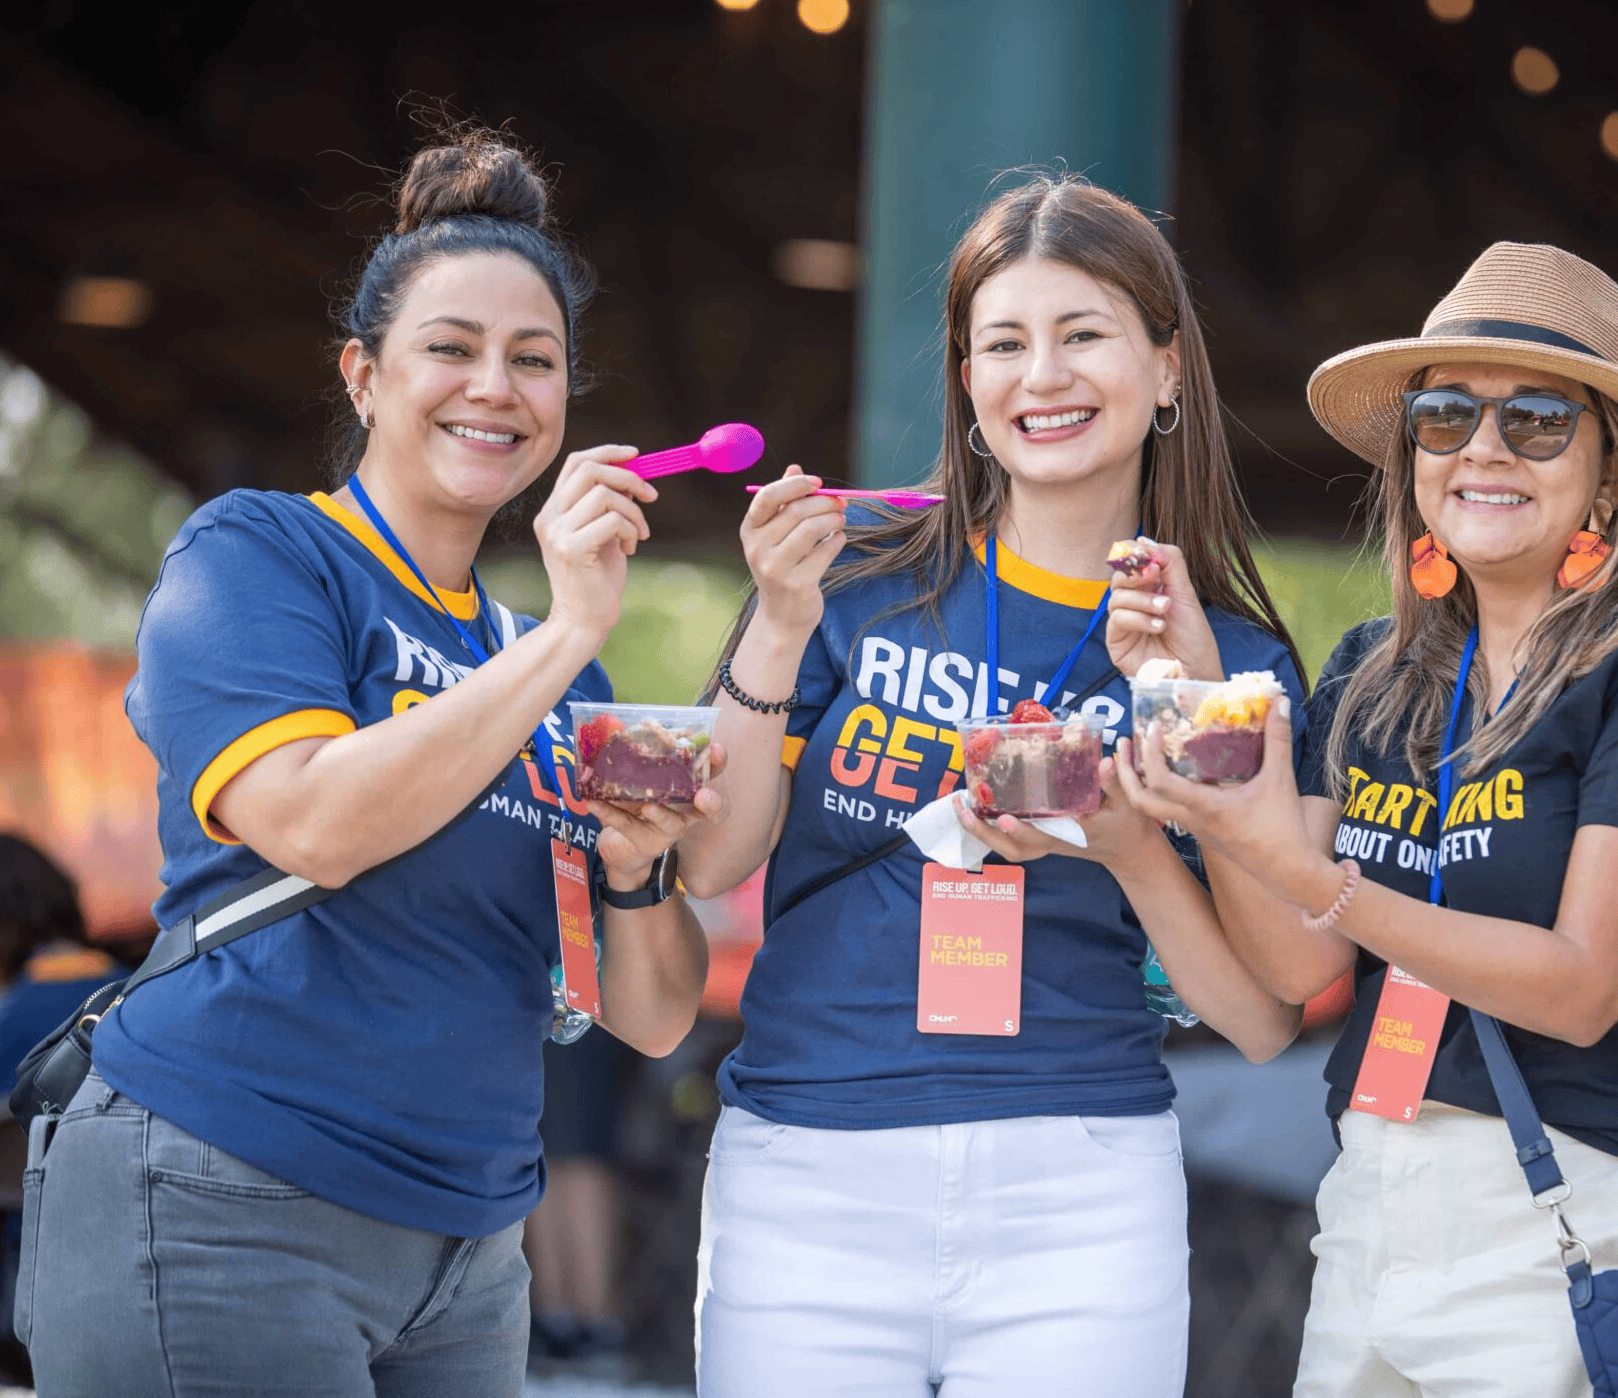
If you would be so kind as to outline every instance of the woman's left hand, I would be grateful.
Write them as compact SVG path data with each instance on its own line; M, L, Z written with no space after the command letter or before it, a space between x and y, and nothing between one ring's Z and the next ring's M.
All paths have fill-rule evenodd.
M1113 663L1124 676L1133 677L1148 658L1172 658L1181 662L1188 678L1217 681L1225 679L1218 646L1192 582L1182 553L1176 546L1148 541L1142 543L1154 561L1138 574L1116 573L1112 580L1105 640Z
M720 818L724 811L724 799L718 791L703 786L688 805L669 806L652 803L629 805L598 801L587 802L588 809L602 825L598 846L609 886L623 893L640 889L646 886L653 862L695 822ZM710 744L710 780L724 769L724 753L719 743Z

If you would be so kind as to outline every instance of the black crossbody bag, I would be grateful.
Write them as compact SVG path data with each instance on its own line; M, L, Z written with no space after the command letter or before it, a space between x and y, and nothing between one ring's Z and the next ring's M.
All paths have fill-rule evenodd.
M17 1068L17 1081L9 1099L10 1111L25 1133L41 1115L51 1122L58 1119L90 1071L92 1035L100 1018L142 984L192 961L206 953L323 900L333 891L271 867L243 880L192 914L160 933L142 964L127 978L98 988L66 1021L30 1051Z

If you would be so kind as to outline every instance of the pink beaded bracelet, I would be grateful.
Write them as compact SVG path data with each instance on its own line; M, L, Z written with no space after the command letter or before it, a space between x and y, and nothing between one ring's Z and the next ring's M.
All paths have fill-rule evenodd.
M1345 871L1344 883L1335 900L1326 911L1317 916L1303 918L1304 931L1311 934L1330 929L1338 922L1357 889L1361 871L1355 859L1348 858L1339 861L1339 867Z

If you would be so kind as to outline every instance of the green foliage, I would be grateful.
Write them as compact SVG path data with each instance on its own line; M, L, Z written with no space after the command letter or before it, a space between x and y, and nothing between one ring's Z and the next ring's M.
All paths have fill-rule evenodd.
M163 550L192 507L187 495L128 449L96 439L86 415L46 387L31 371L0 358L0 638L39 639L65 637L100 646L132 648L141 605L156 576Z
M637 556L631 559L622 613L600 656L620 701L690 704L708 680L724 638L745 594L747 575L739 554L733 558L710 554L671 558ZM480 566L479 572L491 594L517 610L543 617L548 606L549 588L538 556L505 556Z
M1349 544L1327 544L1301 539L1271 539L1255 545L1254 555L1281 616L1298 645L1311 685L1342 634L1358 622L1390 612L1392 592L1376 548Z

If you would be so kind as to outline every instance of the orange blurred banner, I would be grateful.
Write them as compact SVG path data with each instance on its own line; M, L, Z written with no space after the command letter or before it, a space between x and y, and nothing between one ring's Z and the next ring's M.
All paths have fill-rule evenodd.
M122 693L135 668L135 655L56 642L39 644L0 643L0 827L15 830L45 849L77 879L88 925L94 937L117 937L151 930L150 905L160 891L155 761L133 731L123 711Z

